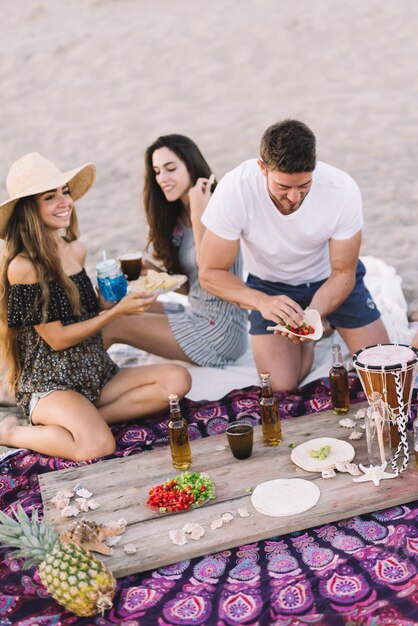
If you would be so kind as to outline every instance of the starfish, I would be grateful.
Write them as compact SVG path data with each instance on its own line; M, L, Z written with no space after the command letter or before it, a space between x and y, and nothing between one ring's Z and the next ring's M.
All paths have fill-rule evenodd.
M397 477L397 474L393 474L385 472L387 465L386 460L382 465L376 466L370 465L368 468L359 463L359 468L363 471L363 475L352 479L356 482L361 482L372 481L375 486L379 486L380 480L389 479Z

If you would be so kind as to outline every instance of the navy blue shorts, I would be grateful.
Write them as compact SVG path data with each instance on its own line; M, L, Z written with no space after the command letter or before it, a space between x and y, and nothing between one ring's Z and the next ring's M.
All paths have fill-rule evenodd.
M340 307L326 317L333 328L359 328L375 321L380 318L380 313L364 283L365 268L363 263L359 260L357 265L355 285L351 293ZM315 293L325 280L294 286L278 282L265 281L250 274L246 282L247 286L260 291L268 295L285 295L298 303L303 310L309 306ZM250 334L257 335L269 334L266 328L273 323L267 320L257 311L251 311L249 316L250 322Z

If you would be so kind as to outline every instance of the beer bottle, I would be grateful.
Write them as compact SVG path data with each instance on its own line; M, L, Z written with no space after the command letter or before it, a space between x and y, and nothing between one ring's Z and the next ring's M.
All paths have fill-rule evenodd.
M260 399L259 403L260 405L261 421L264 443L268 446L276 446L281 444L282 440L280 418L276 399L274 395L271 383L270 374L266 372L260 373L261 382Z
M339 344L334 344L332 347L333 363L329 373L332 408L332 413L339 415L344 415L349 411L350 405L349 398L348 373L343 363L342 352Z
M187 470L190 466L192 461L187 422L181 415L178 396L174 394L169 396L170 410L170 420L168 426L168 431L171 451L172 463L175 469L182 470Z

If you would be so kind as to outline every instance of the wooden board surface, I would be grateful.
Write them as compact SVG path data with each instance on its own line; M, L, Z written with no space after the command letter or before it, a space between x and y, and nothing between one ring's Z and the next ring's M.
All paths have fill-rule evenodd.
M144 507L151 487L178 473L172 468L169 448L163 448L127 457L108 460L89 465L61 470L40 475L39 479L45 515L62 532L73 524L75 518L63 518L50 501L59 488L72 489L77 483L92 491L100 506L96 511L84 514L86 518L101 522L126 518L128 525L112 556L99 556L117 577L157 568L183 560L331 522L387 507L409 502L417 498L417 475L412 456L407 471L395 479L383 480L377 488L370 482L354 483L350 474L338 473L334 479L322 479L320 474L307 472L294 465L290 460L290 442L297 445L309 439L325 436L347 440L351 430L339 426L338 417L328 412L282 421L283 444L275 448L264 447L260 427L256 427L253 455L248 459L239 461L232 457L224 434L205 438L192 442L193 465L190 470L207 472L216 485L216 499L197 509L170 515L160 515ZM246 489L266 480L293 477L315 481L322 492L317 505L302 514L283 517L270 517L259 514L252 506L250 496ZM198 542L191 539L182 547L171 544L169 530L182 528L186 522L197 522L205 528L205 534ZM368 464L365 435L361 440L351 442L356 451L354 462ZM211 531L210 523L226 511L234 512L234 520L220 529ZM122 548L128 543L134 543L138 549L135 555L127 555ZM246 508L251 515L246 518L238 517L236 513L238 507ZM352 415L362 405L354 405ZM217 449L224 444L224 450Z

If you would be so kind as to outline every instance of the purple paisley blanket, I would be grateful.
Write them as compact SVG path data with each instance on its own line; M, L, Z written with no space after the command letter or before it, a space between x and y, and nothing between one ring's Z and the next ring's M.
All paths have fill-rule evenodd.
M34 569L22 570L22 561L14 557L13 551L3 548L0 552L0 626L107 625L138 626L233 626L240 623L249 626L416 626L418 622L418 501L326 525L190 560L186 560L160 569L119 579L113 608L94 618L79 618L65 611L46 594ZM38 479L40 473L68 467L73 463L20 450L0 464L0 500L2 509L10 514L11 506L20 501L25 509L42 507ZM254 423L258 422L257 409L258 387L232 391L220 401L202 402L182 401L183 412L188 420L192 437L197 438L220 433L241 413L254 414ZM166 415L114 428L117 445L115 456L124 456L167 444ZM278 394L281 419L291 419L330 408L328 379L320 379L293 392ZM357 376L350 379L351 402L365 400ZM413 419L417 411L416 393L413 402Z

